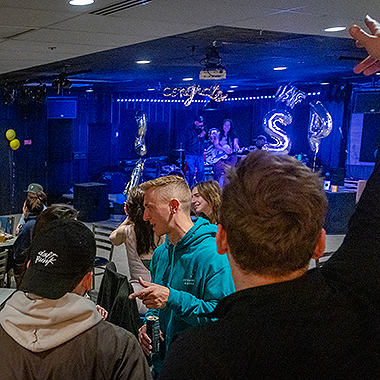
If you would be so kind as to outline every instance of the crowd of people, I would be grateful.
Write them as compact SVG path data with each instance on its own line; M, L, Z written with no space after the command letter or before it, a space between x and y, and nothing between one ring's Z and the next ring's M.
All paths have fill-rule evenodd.
M106 313L84 296L91 289L96 243L91 230L76 219L76 211L65 205L46 207L41 190L28 193L24 206L25 224L20 227L22 266L17 290L0 311L0 344L2 348L1 379L133 379L243 379L247 378L288 379L378 379L380 375L380 288L378 277L380 266L380 239L377 234L380 228L380 164L378 160L350 222L348 231L340 248L322 267L309 270L309 261L324 256L326 234L323 228L328 203L320 176L292 157L257 149L227 173L228 181L223 181L223 191L217 181L189 183L180 176L165 176L144 183L130 191L125 208L127 218L110 236L114 244L125 244L133 281L139 285L128 298L140 300L145 309L145 320L137 336L108 322ZM380 24L367 16L365 21L372 35L354 25L349 32L370 55L355 67L355 72L369 75L380 70ZM224 122L222 138L215 137L217 148L223 147L223 140L239 148L237 137L230 134L231 120ZM159 319L158 349L153 343L146 321ZM199 118L193 130L194 145L206 135Z

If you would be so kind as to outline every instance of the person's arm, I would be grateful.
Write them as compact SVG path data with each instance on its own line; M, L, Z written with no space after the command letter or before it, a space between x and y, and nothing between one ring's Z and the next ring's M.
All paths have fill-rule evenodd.
M214 144L214 148L218 149L219 150L223 151L228 155L232 153L232 149L227 145L223 147L220 143L219 139L220 138L216 137L213 144Z
M27 249L29 248L31 240L31 230L30 226L25 223L24 228L21 229L19 234L13 245L13 250L14 264L17 265L23 266L27 253ZM31 221L28 222L31 223Z
M16 225L15 234L17 236L19 234L21 229L25 223L25 217L26 219L29 213L28 210L25 205L25 201L23 207L23 212L21 216L17 226Z
M113 378L119 380L152 380L152 376L147 362L141 350L135 337L130 334L127 339L125 344L125 348L122 353L122 355L117 362L117 366L114 370Z
M129 298L139 298L148 309L159 309L169 307L179 317L185 319L188 324L194 326L199 326L209 321L207 314L212 312L220 300L234 291L234 287L232 280L229 266L225 266L212 275L206 280L202 294L202 300L192 294L185 291L179 290L140 280L140 284L145 288L141 291L130 295Z
M110 234L109 238L111 242L113 245L118 246L124 243L125 241L125 228L129 221L129 219L127 216L126 219Z
M374 170L365 188L354 213L350 220L348 231L341 246L335 254L322 266L321 271L333 281L347 289L371 308L375 307L378 311L380 307L380 284L379 279L380 265L380 162L379 160L375 166Z
M235 150L239 150L240 148L239 144L239 140L236 136L233 141L234 148Z
M349 30L350 34L356 41L357 47L364 47L368 53L368 57L354 67L354 73L362 73L362 72L366 75L370 75L380 70L380 23L366 15L365 22L371 33L371 35L365 32L363 29L356 25L351 26Z
M203 126L200 130L200 133L196 136L200 139L204 139L205 135L206 137L206 132Z

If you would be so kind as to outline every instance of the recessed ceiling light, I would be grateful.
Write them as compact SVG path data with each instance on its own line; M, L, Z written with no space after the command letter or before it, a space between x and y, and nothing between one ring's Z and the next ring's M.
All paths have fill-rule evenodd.
M186 77L188 78L183 78L183 81L191 81L194 79L191 77Z
M287 69L287 67L281 66L280 67L276 67L272 69L275 71L282 71Z
M230 88L238 88L238 86L236 85L231 85Z
M229 89L228 91L227 89L227 92L232 93L235 91L233 89Z
M70 5L79 6L89 5L95 2L93 1L95 0L70 0L69 3Z
M148 88L147 91L155 91L155 88Z
M138 64L148 64L152 62L149 60L140 60L135 62Z
M341 31L346 30L346 27L342 26L337 26L339 27L330 27L323 30L326 32L337 32Z
M328 85L331 83L327 82L321 82L320 85Z
M91 88L87 89L86 88L86 92L90 92L88 93L95 91Z

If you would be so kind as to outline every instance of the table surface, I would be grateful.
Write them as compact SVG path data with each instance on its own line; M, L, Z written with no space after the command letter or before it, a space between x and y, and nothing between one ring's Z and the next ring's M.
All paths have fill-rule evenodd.
M17 290L13 288L0 288L0 310L6 300Z
M7 248L12 247L16 239L16 237L13 237L9 239L4 240L6 241L4 242L0 242L0 249L3 248Z

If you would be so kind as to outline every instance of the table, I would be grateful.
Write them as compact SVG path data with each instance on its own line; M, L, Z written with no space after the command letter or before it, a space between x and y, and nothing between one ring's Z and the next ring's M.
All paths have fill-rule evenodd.
M17 238L18 237L13 237L9 239L4 240L6 241L4 242L0 242L0 252L4 251L4 250L8 249L8 254L6 271L8 274L8 272L13 266L14 261L13 260L13 245ZM9 280L8 282L8 286L10 284Z
M12 248L15 241L17 237L13 237L11 238L4 241L6 242L0 242L0 250L8 248Z
M11 297L14 292L16 292L16 289L12 288L0 288L0 310L2 309L6 301Z

